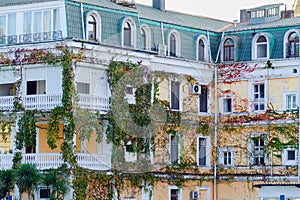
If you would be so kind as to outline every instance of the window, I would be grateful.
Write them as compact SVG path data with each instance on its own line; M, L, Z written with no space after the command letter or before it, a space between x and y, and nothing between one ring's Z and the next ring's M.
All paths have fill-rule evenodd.
M297 165L297 160L298 150L297 150L293 148L287 148L283 150L282 155L282 164L285 165Z
M250 141L250 156L251 154L250 160L250 164L255 165L259 165L266 164L267 159L266 158L265 150L266 140L266 136L262 134L261 135L251 136Z
M135 94L136 88L133 87L128 85L127 87L126 85L125 92L125 99L127 100L128 104L135 104L136 102L135 98Z
M0 96L13 96L15 91L13 91L14 83L9 83L7 84L0 84Z
M167 199L172 200L180 200L182 199L181 194L181 189L176 186L169 186L169 198Z
M170 38L170 56L174 56L175 58L176 54L176 39L173 33L172 35L171 33Z
M150 29L146 24L142 24L141 27L142 44L142 49L145 50L151 50L151 33Z
M208 59L208 52L207 45L208 47L208 42L207 38L203 35L201 35L197 38L196 43L196 60L203 61L207 61Z
M170 32L168 36L168 53L169 51L168 55L174 57L180 57L180 36L178 32L174 30L170 31Z
M136 27L134 21L130 18L124 18L122 24L122 46L131 47L133 47L134 49L136 42Z
M234 148L232 147L223 147L219 148L219 161L220 165L227 166L233 166L234 164L234 158L233 160L234 152Z
M89 95L90 93L90 84L88 83L76 82L77 92L79 94L85 94Z
M197 137L197 164L200 166L210 166L210 138L205 136L199 135Z
M259 36L259 37L256 42L256 58L267 58L268 56L268 44L267 40L265 36Z
M208 90L207 86L201 85L201 94L199 96L199 112L204 112L204 113L208 112Z
M91 14L88 18L87 30L88 34L88 40L96 40L96 20Z
M131 46L131 27L129 23L127 22L126 21L124 28L124 45L127 46Z
M170 164L175 164L179 163L179 139L177 135L169 135L169 146L170 160Z
M220 108L222 109L221 112L224 113L231 113L233 110L233 101L232 97L229 96L228 98L227 96L222 98L221 99L222 103Z
M265 90L263 82L262 84L255 84L254 87L254 111L264 111L265 109Z
M224 43L224 48L223 46L224 50L223 49L224 56L223 54L224 61L233 61L234 59L234 41L232 39L228 38L229 39L226 39Z
M297 109L297 101L296 94L287 94L286 97L286 109L289 110Z
M127 140L129 141L125 141L124 150L125 150L124 155L126 163L127 162L135 162L137 159L137 152L136 147L132 140Z
M59 10L57 9L53 10L48 10L42 11L32 12L33 16L33 30L31 30L31 25L28 24L31 22L28 22L24 23L24 26L26 30L26 32L31 33L37 33L48 32L57 28L59 22L58 18L57 20ZM31 12L28 12L24 13L24 15L27 19L31 19Z
M170 98L171 96L170 103L170 108L173 110L180 110L180 87L181 83L177 81L171 81L171 91Z
M101 41L101 20L100 16L97 11L92 11L94 10L90 11L89 11L86 18L86 39L92 41Z
M0 16L0 36L8 36L6 42L5 37L3 37L0 39L0 43L2 44L6 43L13 44L17 43L16 28L16 14L13 13L13 14L4 15Z
M25 94L29 95L44 94L46 94L46 81L44 80L39 80L37 81L27 81L27 93Z
M287 51L287 58L295 57L299 57L299 36L296 32L292 32L289 36L288 38Z

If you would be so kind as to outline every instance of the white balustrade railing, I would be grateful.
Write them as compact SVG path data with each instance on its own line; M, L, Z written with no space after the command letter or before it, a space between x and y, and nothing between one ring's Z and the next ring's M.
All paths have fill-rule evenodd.
M79 94L78 97L78 103L79 107L88 109L99 110L108 110L109 108L109 98L106 98L98 96L89 95Z
M62 94L43 94L39 95L27 95L23 97L22 98L22 102L25 109L30 110L36 109L41 110L50 110L57 106L61 106L62 104ZM105 111L109 110L109 98L90 95L85 95L79 94L78 97L78 103L79 107L84 108L95 110L100 110ZM16 97L12 96L0 96L0 110L3 110L8 111L13 109L14 98Z
M60 167L63 163L62 155L59 153L34 153L30 154L23 154L22 157L21 163L31 163L36 165L37 169L41 170ZM78 165L84 168L85 168L93 170L107 170L111 167L110 161L110 157L107 155L86 154L82 153L78 153L77 155L77 159ZM0 154L0 170L3 169L11 169L13 164L12 160L14 155L12 154Z

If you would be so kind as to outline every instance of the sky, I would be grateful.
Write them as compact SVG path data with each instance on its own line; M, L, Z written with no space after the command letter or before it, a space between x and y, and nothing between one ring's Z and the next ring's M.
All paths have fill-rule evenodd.
M233 20L239 20L239 11L242 9L247 9L269 4L280 3L285 4L280 8L282 9L286 8L283 6L286 5L287 9L292 9L293 4L295 0L165 0L166 4L166 10L178 11L183 13L187 13L219 19L228 21L233 22ZM135 0L136 3L147 5L152 5L152 0Z

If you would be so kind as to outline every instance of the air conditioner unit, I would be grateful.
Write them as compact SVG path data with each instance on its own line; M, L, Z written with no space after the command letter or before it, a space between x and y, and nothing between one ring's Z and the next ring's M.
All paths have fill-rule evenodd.
M166 54L167 46L162 44L159 44L157 48L158 50L158 55L161 56L166 56Z
M192 86L191 84L191 91L189 91L193 94L201 94L201 86L197 84L193 84Z
M190 200L198 200L200 196L199 192L197 191L191 191L190 194Z

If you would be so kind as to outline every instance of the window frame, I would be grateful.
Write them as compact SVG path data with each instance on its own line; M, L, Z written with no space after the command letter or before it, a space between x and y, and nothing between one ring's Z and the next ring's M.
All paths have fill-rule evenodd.
M209 59L208 50L208 43L209 43L207 38L205 37L207 36L201 35L197 37L196 42L196 60L199 61L204 61L204 62L209 60L208 57ZM204 46L203 49L203 60L201 60L199 54L200 54L199 50L200 46L199 42L202 40Z
M298 108L298 92L294 91L296 92L289 91L291 92L283 92L283 101L284 99L283 106L283 110L297 110ZM289 96L294 96L295 98L295 107L291 108L289 108L289 104L288 99Z
M286 147L288 148L284 148L282 152L282 165L298 165L298 149L291 147ZM288 151L294 151L295 153L295 159L293 160L289 160L288 157Z
M229 37L230 38L226 38L223 43L223 61L226 62L234 61L235 59L235 50L236 48L235 43L233 39ZM229 44L225 44L229 41L233 42Z
M182 188L179 187L174 185L169 185L168 190L168 200L171 200L171 191L174 190L178 190L178 196L177 200L182 200Z
M209 103L210 105L209 96L209 89L208 85L205 85L201 84L201 93L198 97L198 114L209 114ZM201 111L201 101L202 97L204 100L204 97L203 97L206 93L206 101L205 99L206 103L205 102L206 106L206 111ZM204 92L205 91L207 92Z
M132 48L136 48L136 25L133 19L129 17L126 17L122 18L121 35L121 46L123 47ZM126 44L125 37L125 29L126 25L129 25L130 27L130 39L129 44L130 45Z
M170 94L169 98L170 106L170 110L177 111L182 111L182 82L178 80L170 80L170 87L169 85L170 90L168 91L170 91L169 96ZM174 83L178 83L178 108L173 108L173 97L172 99L173 95L172 85L173 81Z
M266 152L265 154L265 149L268 144L267 135L264 133L257 133L253 134L249 134L251 135L248 137L248 153L249 151L248 158L248 162L249 166L260 166L264 165L264 166L268 164L268 156ZM264 140L264 144L263 146L259 145L260 146L255 146L254 141L257 137L259 139L263 138ZM259 162L259 163L254 163L256 157L258 157L260 161ZM260 162L263 157L263 163L260 163ZM262 151L262 155L261 157L261 153ZM260 153L255 153L258 152ZM257 149L258 148L260 149Z
M289 38L292 33L294 33L298 35L298 38L300 38L300 34L300 30L296 29L292 29L288 31L287 31L284 36L283 45L284 49L283 50L284 58L299 58L300 48L299 42L300 39L298 41L298 56L290 56L288 53L289 48L288 44L289 42ZM295 51L297 51L296 49Z
M173 57L180 57L181 55L181 41L180 34L175 30L171 30L168 34L167 38L168 42L167 41L168 47L168 56ZM173 36L175 40L175 53L174 51L171 56L171 53L171 36Z
M92 10L88 12L86 16L86 37L85 39L90 41L94 41L101 42L101 26L102 26L101 22L101 18L98 12L94 10ZM95 22L94 22L95 24L93 25L94 31L94 38L90 40L89 35L89 31L88 27L89 21L89 17L90 17L94 18Z
M248 100L249 98L248 104L248 108L249 112L256 113L260 113L265 112L267 108L268 90L268 85L267 80L263 80L259 79L257 80L253 79L248 82ZM255 85L259 85L262 84L264 85L264 98L259 101L257 100L259 99L255 99ZM264 105L264 109L262 111L261 109L255 110L255 104L257 104L259 103Z
M268 33L258 33L253 37L252 42L252 60L265 60L270 58L270 39ZM266 56L264 57L258 56L258 47L262 46L263 45L264 45L266 49L265 48L266 54ZM257 42L260 37L264 37L266 40L266 42Z
M169 140L168 138L169 154L169 164L172 165L179 164L180 162L180 137L178 133L175 134L177 135L169 134L168 136ZM172 153L173 152L172 149L173 145L172 144L172 138L176 138L175 137L177 138L177 152L178 156L177 161L172 161L172 156L173 158Z
M210 155L211 156L210 152L211 148L211 141L210 136L205 136L202 134L197 134L196 139L197 139L197 143L196 156L197 166L202 167L210 167L211 165L210 161L211 161ZM200 165L199 158L200 160L200 154L199 147L200 149L200 144L199 140L200 138L205 139L205 151L206 149L205 155L206 153L205 161L205 165Z
M141 24L140 28L141 30L141 35L142 36L144 32L144 37L145 38L141 37L142 38L142 47L140 47L144 50L152 51L151 50L151 31L148 25L144 24Z
M234 102L233 95L224 95L226 96L221 96L220 99L220 110L222 114L229 114L234 112ZM228 100L231 102L230 111L226 111L225 109L229 106L225 105L226 101L228 101Z
M219 147L219 164L222 166L226 167L230 167L234 166L234 147ZM223 162L225 161L224 158L225 158L224 153L226 153L224 152L229 153L231 154L230 163L229 165L228 163L226 164Z

